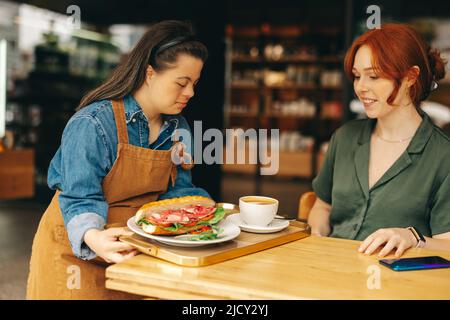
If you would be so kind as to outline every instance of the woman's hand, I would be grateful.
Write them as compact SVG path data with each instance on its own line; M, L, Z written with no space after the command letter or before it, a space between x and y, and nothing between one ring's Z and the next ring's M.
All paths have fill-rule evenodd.
M109 263L118 263L126 260L136 255L137 250L132 246L122 242L117 239L121 236L130 236L134 233L124 228L111 228L106 230L90 229L85 233L84 238L85 243L99 256Z
M319 227L311 228L311 235L318 236L318 237L322 237L326 236L330 234L331 230L329 226L330 225L324 224Z
M311 235L320 236L320 237L324 236L328 236L331 232L331 228L329 220L331 209L331 205L325 202L319 198L317 198L312 208L308 218L308 223L311 228Z
M368 236L359 247L358 251L365 254L370 255L378 248L384 246L382 250L378 254L379 257L383 257L388 254L394 249L397 248L395 255L396 257L400 257L406 250L417 245L417 241L411 231L405 228L389 228L385 229L380 229Z
M171 157L172 157L172 161L177 165L181 165L181 167L185 170L190 170L194 166L192 157L186 150L187 148L185 144L181 142L179 142L173 147Z

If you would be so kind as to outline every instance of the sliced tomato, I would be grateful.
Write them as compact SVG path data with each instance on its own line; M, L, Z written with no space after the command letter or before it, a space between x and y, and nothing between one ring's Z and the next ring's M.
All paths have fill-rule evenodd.
M191 234L200 234L204 232L212 230L212 227L210 226L202 226L202 227L193 231L189 232Z
M186 227L191 227L195 226L198 222L198 220L194 219L193 220L189 220L189 222L181 222L179 223Z
M200 221L207 221L212 219L215 215L216 214L212 213L208 215L201 218Z
M151 217L147 217L149 218L146 218L146 220L155 225L163 227L168 227L172 225L174 223L170 222L167 222L159 220L153 219Z

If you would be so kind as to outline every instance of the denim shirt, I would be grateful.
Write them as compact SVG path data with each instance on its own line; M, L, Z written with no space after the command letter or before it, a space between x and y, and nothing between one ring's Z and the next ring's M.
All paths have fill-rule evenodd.
M89 260L97 256L84 242L84 234L88 230L93 228L103 230L107 220L108 207L102 188L102 181L111 169L117 157L117 146L118 142L117 131L111 101L107 100L94 102L78 111L68 122L63 132L61 144L50 164L48 174L48 184L50 189L60 189L59 203L74 255L84 260ZM176 129L183 129L190 130L187 121L180 115L163 115L163 123L156 141L149 146L149 127L147 118L132 95L127 95L124 99L125 116L130 144L145 148L164 150L170 149L173 143L172 138ZM159 199L165 199L190 195L211 196L203 189L197 188L192 184L191 173L178 166L175 185L168 183L167 193L160 195ZM186 145L186 151L192 155L193 145Z

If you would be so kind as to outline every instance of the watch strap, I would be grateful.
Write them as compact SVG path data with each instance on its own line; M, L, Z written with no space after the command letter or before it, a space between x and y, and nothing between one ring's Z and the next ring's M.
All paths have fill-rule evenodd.
M417 242L416 248L423 247L425 245L426 241L423 235L414 227L408 227L407 229L411 231L415 238L416 238Z

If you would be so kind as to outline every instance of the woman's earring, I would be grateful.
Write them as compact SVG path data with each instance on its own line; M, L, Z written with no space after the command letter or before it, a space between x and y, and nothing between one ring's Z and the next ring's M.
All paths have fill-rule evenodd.
M437 89L438 88L438 84L434 79L431 84L430 92L431 91L433 91Z

